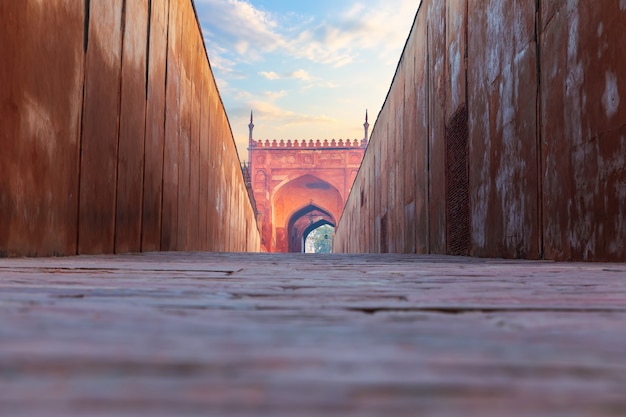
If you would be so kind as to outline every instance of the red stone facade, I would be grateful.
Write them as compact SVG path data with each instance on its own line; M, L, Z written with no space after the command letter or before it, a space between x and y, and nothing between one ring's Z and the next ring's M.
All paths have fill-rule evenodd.
M309 232L325 224L336 226L339 219L362 160L366 148L369 126L366 115L364 139L358 140L320 140L284 141L254 140L252 134L254 126L251 119L250 128L248 168L257 209L257 219L262 238L262 248L269 252L303 252L303 242Z

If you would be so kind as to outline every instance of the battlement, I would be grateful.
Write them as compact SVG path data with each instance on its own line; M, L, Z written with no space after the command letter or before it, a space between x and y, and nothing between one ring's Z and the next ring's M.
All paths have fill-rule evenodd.
M313 140L279 140L251 140L251 147L256 148L283 149L304 148L335 149L364 148L367 146L367 141L355 139L353 140L347 139L345 140L341 139L337 140L333 139L329 141L328 139L320 140L321 139Z

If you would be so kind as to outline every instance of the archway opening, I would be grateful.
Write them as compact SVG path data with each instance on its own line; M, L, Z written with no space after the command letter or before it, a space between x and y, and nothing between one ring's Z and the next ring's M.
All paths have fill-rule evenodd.
M288 252L305 252L305 243L306 237L314 230L324 225L330 225L335 228L336 222L334 216L326 210L313 204L309 204L293 213L289 220L287 230L289 238Z
M309 230L304 233L303 240L304 242L303 247L305 253L316 253L314 254L332 253L332 245L335 229L334 225L324 220L321 225L319 223Z

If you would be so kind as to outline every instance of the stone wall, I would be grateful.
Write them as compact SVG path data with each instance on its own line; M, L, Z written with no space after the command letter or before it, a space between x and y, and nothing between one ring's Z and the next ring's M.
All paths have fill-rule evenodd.
M335 252L394 252L451 254L511 258L626 261L626 83L626 57L620 49L626 42L626 1L608 0L599 7L596 0L557 1L553 0L422 0L392 85L373 130L371 140L335 237Z
M0 147L0 256L33 256L131 252L164 250L255 251L260 248L260 238L240 168L230 126L212 74L192 0L61 0L51 1L23 0L0 2L0 57Z

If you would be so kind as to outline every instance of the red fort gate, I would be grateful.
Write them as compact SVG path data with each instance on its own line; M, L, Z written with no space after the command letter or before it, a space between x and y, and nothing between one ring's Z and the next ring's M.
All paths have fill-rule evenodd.
M366 111L363 140L342 140L260 140L253 139L254 124L252 113L249 128L248 165L243 167L249 172L249 180L256 203L258 224L261 231L262 248L269 252L303 252L305 239L310 232L326 224L336 227L363 157L367 145L369 124Z

